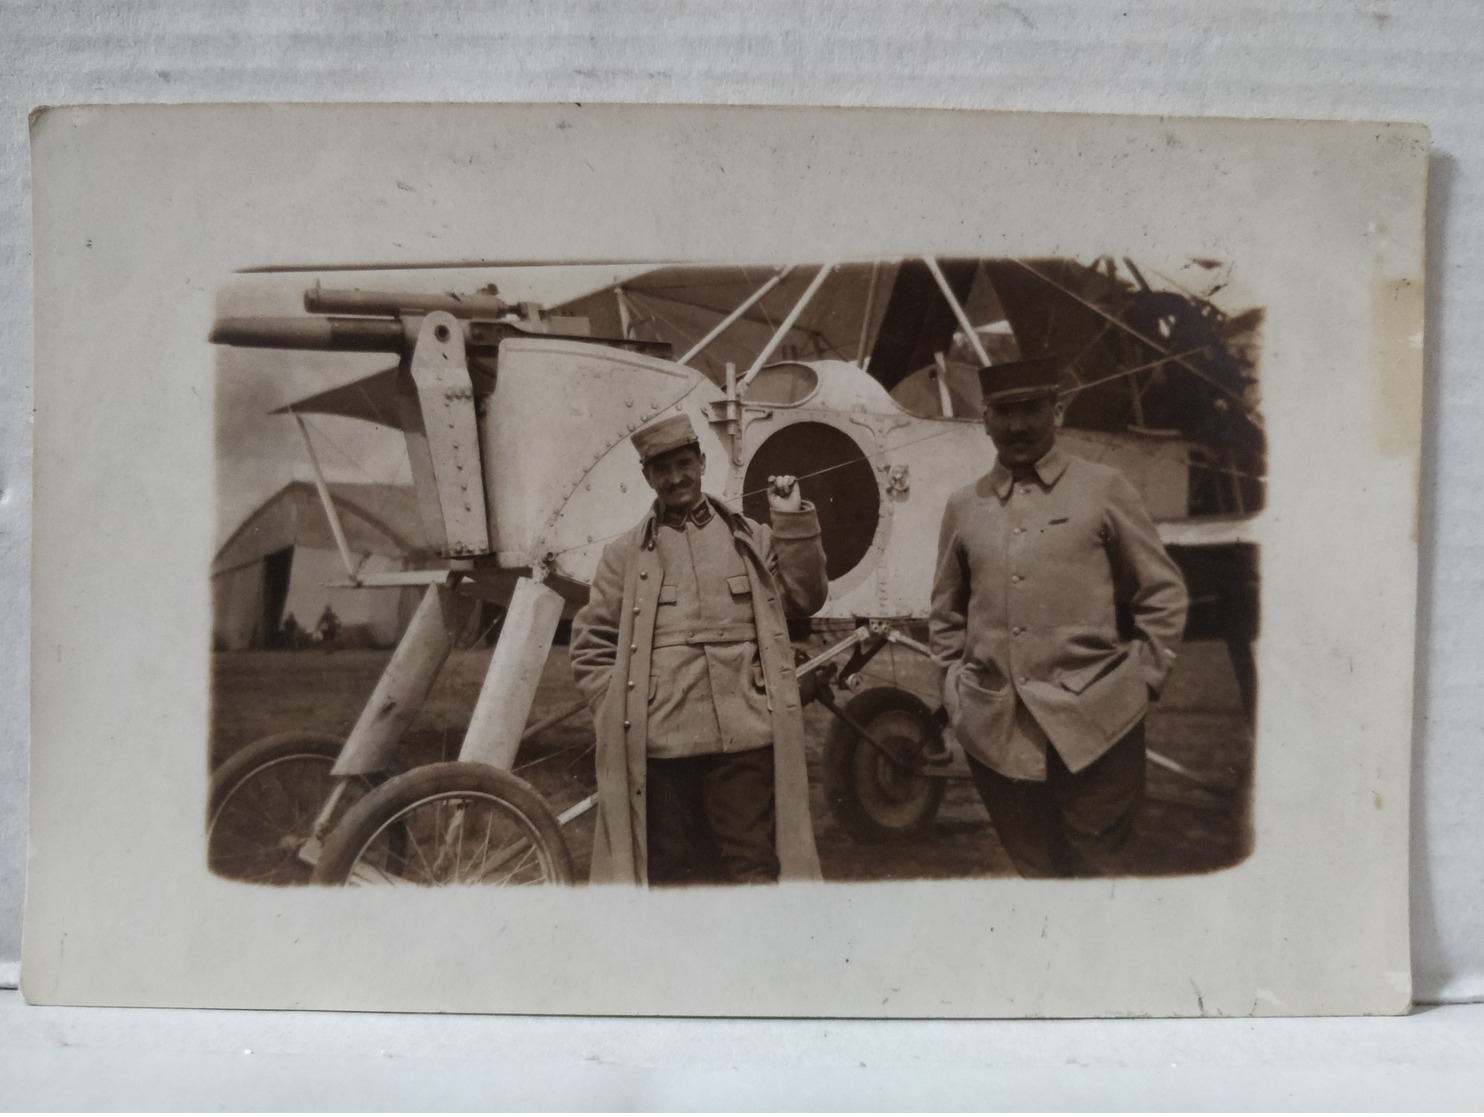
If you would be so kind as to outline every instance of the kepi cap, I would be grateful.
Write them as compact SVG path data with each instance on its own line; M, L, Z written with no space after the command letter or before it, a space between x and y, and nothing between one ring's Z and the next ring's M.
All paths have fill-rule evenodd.
M1039 356L986 366L980 369L978 374L983 398L986 403L1011 402L1058 394L1060 373L1065 363L1062 354L1045 354Z
M683 414L668 417L639 430L630 437L639 455L642 465L647 465L650 460L669 451L688 445L697 444L699 440L688 416Z

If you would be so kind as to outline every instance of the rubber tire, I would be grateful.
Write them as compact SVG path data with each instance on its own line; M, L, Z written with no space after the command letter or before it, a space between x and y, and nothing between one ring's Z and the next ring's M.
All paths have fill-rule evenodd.
M296 731L278 734L257 740L238 750L212 773L209 790L206 832L208 865L214 873L228 879L243 880L241 876L223 872L214 867L218 858L226 855L225 851L212 850L216 839L216 826L222 812L232 797L246 787L251 779L277 766L307 759L323 761L327 777L343 747L343 738L321 733ZM283 885L300 885L309 883L310 865L302 864L302 873L295 872L278 881L262 882Z
M481 763L453 761L424 765L391 779L350 808L327 837L311 878L313 884L345 885L366 847L402 814L431 800L464 798L475 795L497 802L506 813L516 818L542 857L549 883L571 884L575 878L573 864L558 821L537 791L517 776Z
M906 817L885 818L873 812L867 800L885 795L879 783L863 796L862 781L873 779L888 762L843 719L834 718L824 749L822 767L826 803L836 824L859 844L877 844L909 837L925 828L935 816L944 795L946 780L909 775L904 779L916 802ZM873 727L888 715L905 715L918 723L923 739L933 736L931 711L917 696L894 687L878 687L860 692L845 705L844 711L877 739L881 739Z

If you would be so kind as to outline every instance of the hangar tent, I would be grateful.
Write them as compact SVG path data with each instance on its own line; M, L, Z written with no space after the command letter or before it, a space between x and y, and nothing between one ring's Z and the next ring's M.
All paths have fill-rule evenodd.
M339 617L343 642L386 646L397 642L419 600L417 588L332 588L333 583L346 583L346 571L314 484L298 480L285 486L247 516L216 553L211 570L215 647L224 651L270 646L278 636L283 619L292 613L301 627L311 630L327 603ZM413 487L381 484L331 483L329 489L343 526L351 556L362 573L407 569L428 557Z

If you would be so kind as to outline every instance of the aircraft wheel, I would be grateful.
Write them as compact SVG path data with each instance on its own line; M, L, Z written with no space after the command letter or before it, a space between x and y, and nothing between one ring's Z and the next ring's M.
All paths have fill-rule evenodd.
M311 880L320 884L485 884L516 885L573 882L573 864L558 822L539 794L522 779L485 764L453 761L423 766L391 779L352 807L328 836Z
M237 751L212 774L209 793L207 838L208 866L215 874L240 881L277 885L308 884L312 867L300 859L299 852L311 835L311 829L337 781L329 774L344 744L340 737L312 732L289 732L260 739ZM370 789L368 779L355 778L341 800L348 806Z
M932 716L926 705L914 695L893 687L880 687L861 692L847 703L843 710L875 739L912 762L900 765L877 750L842 719L835 718L823 753L823 779L827 804L836 823L857 842L871 844L908 836L931 822L944 795L944 780L921 776L921 760L924 747L933 738Z

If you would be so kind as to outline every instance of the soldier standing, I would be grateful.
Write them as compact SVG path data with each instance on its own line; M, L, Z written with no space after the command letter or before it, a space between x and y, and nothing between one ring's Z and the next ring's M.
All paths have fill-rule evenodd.
M575 678L595 715L599 806L591 880L659 884L747 883L819 876L809 811L801 706L785 615L809 616L823 605L828 589L819 523L793 477L770 478L771 527L753 522L701 490L705 461L689 418L679 415L658 421L631 438L657 500L640 524L606 546L587 604L574 619L570 654Z
M1058 398L1059 358L1041 357L981 369L985 424L999 456L990 473L949 497L941 529L930 619L930 643L935 661L945 670L944 699L954 733L966 751L976 787L1017 870L1025 877L1115 874L1143 798L1145 771L1144 717L1174 664L1189 602L1182 578L1163 546L1138 493L1119 470L1071 456L1055 445L1065 408ZM1131 641L1119 635L1119 611L1132 617Z
M338 646L341 622L331 605L327 603L316 624L316 629L326 653L333 652Z

